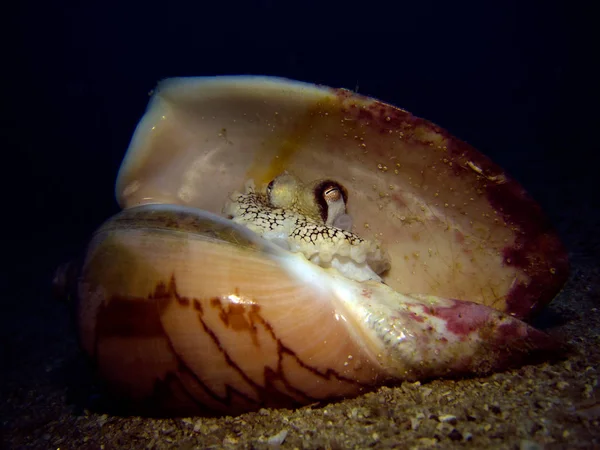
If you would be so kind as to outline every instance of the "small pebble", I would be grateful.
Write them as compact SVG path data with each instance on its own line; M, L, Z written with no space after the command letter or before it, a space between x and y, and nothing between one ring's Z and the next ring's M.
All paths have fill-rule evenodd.
M456 416L448 414L444 414L446 415L441 415L439 416L439 420L442 422L446 422L450 423L454 425L457 423L457 419Z
M239 439L234 436L226 436L223 440L223 445L227 445L227 444L231 445L236 444L239 442Z
M276 446L281 445L284 441L288 434L288 430L287 429L283 429L278 433L268 438L267 443L270 445Z
M542 450L543 448L541 445L534 441L528 440L522 440L519 445L519 450Z
M463 438L463 436L455 427L449 434L448 436L451 440L456 441L464 439Z
M420 424L420 420L416 418L412 418L410 419L411 423L411 426L412 430L416 431L418 428Z
M427 447L432 447L436 446L438 441L434 438L420 438L419 441L420 444Z

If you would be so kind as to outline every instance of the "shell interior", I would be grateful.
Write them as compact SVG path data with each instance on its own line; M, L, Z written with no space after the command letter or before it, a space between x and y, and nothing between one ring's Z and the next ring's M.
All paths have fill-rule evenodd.
M138 126L118 176L116 194L120 205L125 208L146 203L168 203L186 205L221 215L233 191L244 191L245 182L252 179L260 190L286 169L304 181L332 178L348 190L347 211L353 222L352 231L367 240L380 242L390 257L390 267L382 279L398 292L412 292L475 301L526 318L553 298L566 279L568 265L564 249L537 205L520 186L485 156L435 125L398 108L351 92L270 77L218 77L214 78L176 78L163 81L155 91L147 111Z

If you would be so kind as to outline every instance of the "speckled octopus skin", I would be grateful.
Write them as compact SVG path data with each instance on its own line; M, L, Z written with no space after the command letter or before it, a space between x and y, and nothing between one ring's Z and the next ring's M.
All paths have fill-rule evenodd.
M381 280L377 275L389 268L389 260L386 254L378 242L363 239L354 233L349 231L326 225L293 209L276 208L270 204L266 195L257 191L253 182L249 181L246 185L246 190L244 194L237 192L232 194L230 200L225 207L224 212L232 218L234 222L244 225L264 238L272 241L295 253L301 253L309 260L326 267L337 257L350 259L352 263L363 265L361 273L351 277L360 281L368 279ZM356 270L351 273L356 274Z

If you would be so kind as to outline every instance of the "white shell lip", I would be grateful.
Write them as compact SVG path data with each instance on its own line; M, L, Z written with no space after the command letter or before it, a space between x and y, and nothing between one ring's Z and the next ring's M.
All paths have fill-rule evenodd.
M165 128L163 124L177 114L176 110L199 104L206 105L207 114L199 117L211 119L210 111L213 102L220 102L225 98L238 97L245 102L285 105L297 114L305 113L308 105L326 100L333 100L335 96L330 88L316 86L312 84L278 77L240 75L236 76L204 77L182 77L166 79L160 82L154 91L145 113L136 128L118 174L114 193L121 208L147 203L166 203L190 204L217 213L221 212L219 208L212 206L225 204L228 193L241 187L244 181L236 177L221 177L216 191L212 190L210 195L204 195L201 201L185 194L186 189L185 182L181 185L167 184L167 188L160 191L138 195L145 183L140 174L154 164L156 154L153 142L158 134ZM228 137L218 136L222 142L213 142L212 148L197 148L198 154L203 155L204 159L196 159L195 173L187 172L196 181L202 177L209 178L216 170L224 172L226 163L230 168L236 166L228 161L225 155L217 155ZM175 170L181 178L186 178L186 166L182 165ZM200 186L205 194L210 186L206 183L201 183ZM189 146L197 145L198 141L207 144L208 136L203 139L197 140ZM261 120L250 116L250 120ZM207 199L214 198L214 203ZM157 178L162 176L156 172Z
M246 227L213 213L182 205L166 204L160 204L147 204L127 208L127 217L135 217L135 213L140 213L142 217L148 217L149 213L160 215L170 215L175 217L178 215L186 215L197 218L200 221L210 223L209 228L214 229L219 228L223 230L227 230L245 240L246 244L242 245L238 239L235 243L240 246L250 245L263 252L278 258L285 258L289 256L289 253L283 250L278 246L263 238ZM105 232L109 229L117 229L123 226L127 229L127 225L119 222L119 217L125 214L122 213L108 219L99 229L96 233L101 232ZM166 229L172 229L173 225L169 225ZM156 223L151 225L151 227L157 227ZM135 226L140 226L138 222Z

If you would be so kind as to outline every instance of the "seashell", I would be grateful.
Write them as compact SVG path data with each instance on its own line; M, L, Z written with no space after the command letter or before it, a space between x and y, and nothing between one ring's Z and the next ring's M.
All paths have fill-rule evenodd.
M444 376L482 374L524 363L559 346L550 337L522 322L554 297L564 282L568 267L565 251L539 209L518 184L484 156L436 126L395 107L349 92L273 78L249 77L175 78L161 82L134 134L117 179L116 196L123 210L104 224L92 237L77 282L79 335L82 344L112 393L141 412L161 414L236 413L266 407L289 407L355 395L382 384ZM57 272L57 280L65 279L66 270Z

